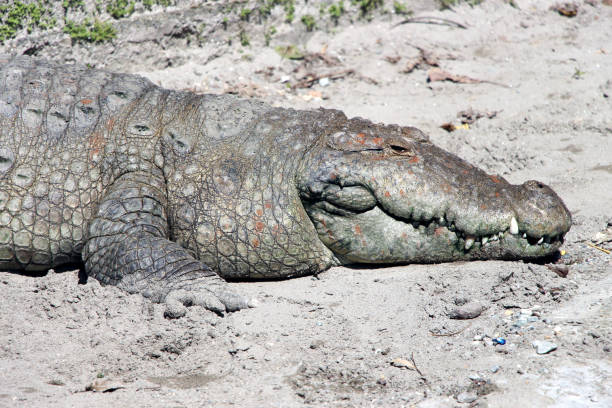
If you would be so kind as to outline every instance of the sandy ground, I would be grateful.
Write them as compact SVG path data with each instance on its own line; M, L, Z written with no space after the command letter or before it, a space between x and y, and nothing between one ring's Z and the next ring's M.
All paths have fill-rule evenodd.
M519 406L612 407L612 256L587 244L612 251L612 8L598 1L580 2L578 16L568 19L549 9L550 1L515 1L520 8L490 0L477 7L461 6L443 13L418 2L416 16L437 16L465 24L467 30L447 25L409 24L393 26L403 18L388 15L325 32L294 34L294 40L312 56L309 63L283 59L271 48L255 42L249 47L186 43L182 37L163 51L165 61L175 61L162 69L152 56L160 45L124 43L95 48L67 49L65 40L52 43L39 54L62 61L81 56L113 69L140 73L165 86L207 92L233 91L283 106L304 108L331 107L377 121L416 126L427 132L436 143L491 172L500 173L515 184L533 178L553 186L572 212L574 223L557 264L490 261L368 269L335 268L319 276L275 282L231 283L237 290L260 299L261 306L221 318L194 306L182 320L164 320L161 306L92 281L79 286L76 272L53 273L36 278L0 272L0 407L225 406L265 407L324 406L514 407ZM490 82L478 83L426 82L431 62L448 72ZM469 109L490 114L451 133L439 128L444 123L461 124L456 114ZM283 81L295 84L306 72L324 77L350 69L354 72L291 91ZM450 319L450 311L475 303L485 307L480 317L468 320ZM554 342L556 350L538 355L533 342ZM123 62L113 56L140 48L142 57ZM12 42L0 52L20 52L24 42ZM289 27L282 27L279 41L292 35ZM494 344L493 338L504 338L505 345ZM419 61L411 73L402 72Z

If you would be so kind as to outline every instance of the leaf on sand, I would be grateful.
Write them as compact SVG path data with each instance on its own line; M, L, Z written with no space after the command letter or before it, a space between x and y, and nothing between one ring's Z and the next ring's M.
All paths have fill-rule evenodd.
M564 3L560 4L557 4L550 7L550 9L557 12L561 15L567 17L574 17L577 15L579 8L578 4L574 3Z
M393 360L392 359L391 364L392 366L400 368L405 368L411 370L416 370L416 368L414 364L410 361L402 358L397 358Z

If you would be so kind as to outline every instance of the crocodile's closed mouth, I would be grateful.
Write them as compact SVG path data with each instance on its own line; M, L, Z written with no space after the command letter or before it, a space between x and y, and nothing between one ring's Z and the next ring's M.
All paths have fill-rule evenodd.
M467 258L479 258L488 252L499 253L502 247L511 248L511 252L521 251L524 256L531 257L546 256L560 247L564 241L565 233L537 235L532 235L520 229L516 217L511 217L506 228L484 234L478 234L465 231L457 227L455 221L449 221L445 215L428 219L416 219L409 217L395 214L384 207L384 205L373 198L372 203L367 206L357 207L331 200L325 200L324 193L316 198L310 197L304 201L305 207L317 225L321 223L320 218L324 213L323 219L338 217L349 219L370 218L378 219L383 230L392 230L391 224L401 224L404 231L408 229L425 240L434 240L439 237L444 237L453 246L455 254L462 253ZM337 253L337 248L350 240L342 237L334 237L328 231L324 238L327 244L334 248ZM329 227L329 222L323 222L325 228Z

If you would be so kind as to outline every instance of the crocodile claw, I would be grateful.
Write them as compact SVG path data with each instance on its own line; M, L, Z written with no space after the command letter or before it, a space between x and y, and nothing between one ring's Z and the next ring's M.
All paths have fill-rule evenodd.
M222 317L226 313L233 312L251 307L256 307L257 300L250 300L226 288L214 292L209 289L189 290L181 289L177 289L170 292L165 299L166 307L164 313L164 317L171 319L181 318L187 313L187 307L196 306L201 306L208 310L213 312Z

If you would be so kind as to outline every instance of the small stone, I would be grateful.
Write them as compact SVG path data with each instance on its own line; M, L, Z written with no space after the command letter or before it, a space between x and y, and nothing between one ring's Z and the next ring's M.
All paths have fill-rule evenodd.
M492 367L491 366L490 371L493 373L497 373L500 369L501 367L498 365L496 365Z
M289 75L284 75L282 76L281 77L280 82L283 83L289 82L291 78Z
M318 80L320 86L325 87L329 85L330 83L330 79L327 77L323 77L325 78L320 78L319 81Z
M472 319L478 317L482 312L485 308L480 304L475 302L471 302L464 305L460 307L454 309L449 312L448 315L450 319Z
M596 339L601 337L601 334L598 332L594 330L590 330L587 334Z
M481 335L475 335L473 338L474 341L481 341L483 340L483 336Z
M110 379L96 379L90 384L85 388L86 391L106 393L115 391L119 389L125 388L124 384L118 381Z
M559 264L550 264L545 266L549 269L555 273L560 277L562 278L566 278L569 272L569 267L565 265Z
M470 392L463 392L456 396L457 401L460 403L470 403L474 402L477 398L477 394Z
M513 276L514 272L510 270L506 270L499 272L498 277L503 281L507 281Z
M537 340L532 342L532 346L537 349L536 350L537 354L546 354L557 349L557 345L555 343L547 341Z
M319 348L324 345L324 342L321 340L315 340L309 345L310 349L314 349L312 350Z

